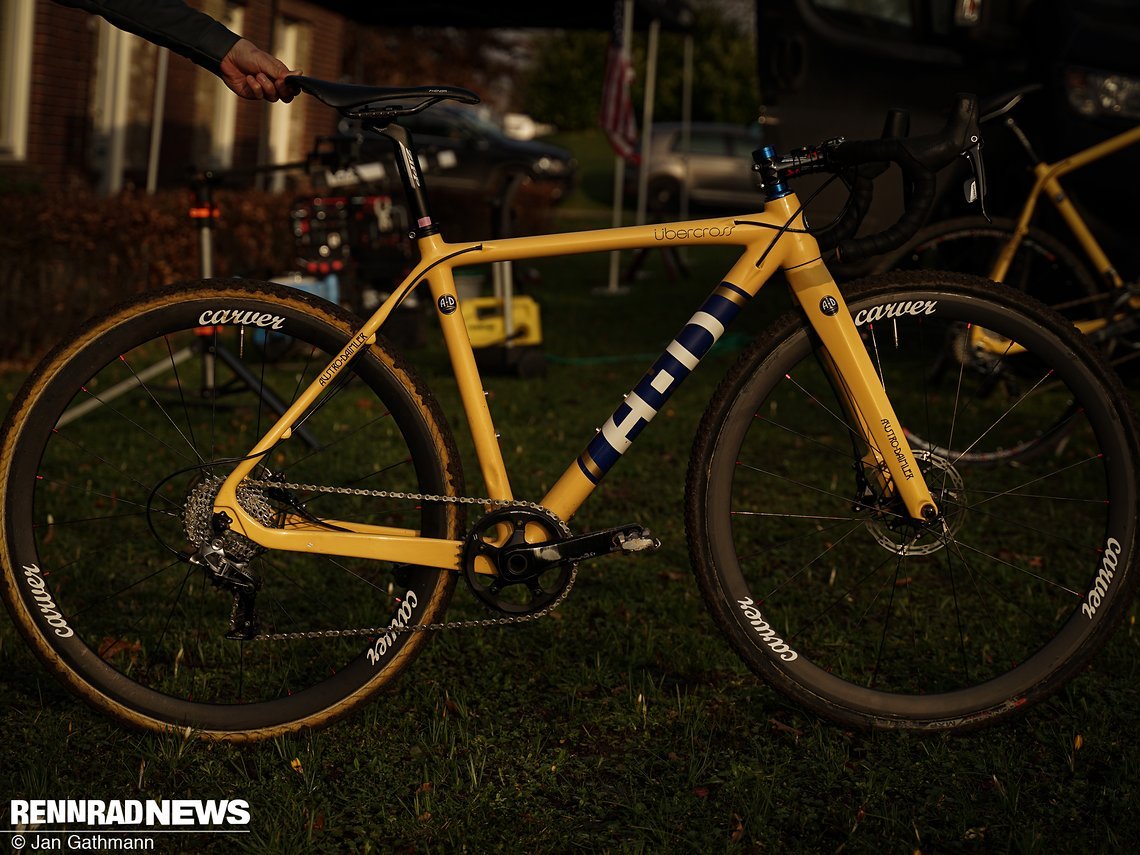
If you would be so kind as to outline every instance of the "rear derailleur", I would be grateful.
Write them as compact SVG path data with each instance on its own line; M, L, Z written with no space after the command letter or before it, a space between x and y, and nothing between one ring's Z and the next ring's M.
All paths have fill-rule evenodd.
M229 592L233 595L233 606L231 611L229 628L224 637L231 640L251 640L255 638L260 627L255 607L256 595L261 586L261 579L249 568L249 562L231 558L226 554L224 537L220 534L202 543L190 558L190 563L203 568L210 583L216 587ZM214 523L216 527L225 530L228 519Z

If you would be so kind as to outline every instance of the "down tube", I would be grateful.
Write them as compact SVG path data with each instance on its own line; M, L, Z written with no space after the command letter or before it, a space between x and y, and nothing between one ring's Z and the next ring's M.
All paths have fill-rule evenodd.
M564 519L568 519L605 475L617 462L684 380L696 367L752 297L747 291L725 280L713 291L634 388L608 419L583 451L543 499L542 504Z

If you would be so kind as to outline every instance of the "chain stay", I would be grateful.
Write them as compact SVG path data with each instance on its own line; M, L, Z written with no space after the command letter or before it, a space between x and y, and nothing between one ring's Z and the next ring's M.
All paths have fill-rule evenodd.
M550 605L534 613L496 618L475 619L416 625L371 627L354 629L258 634L251 641L307 640L329 638L374 636L392 633L440 631L446 629L486 628L495 626L520 624L535 621L550 614L568 597L575 583L578 567L576 561L572 566L570 579L561 593ZM359 496L361 497L502 507L521 507L551 513L538 503L460 496L445 496L343 487L288 483L269 480L246 479L243 483L253 487ZM565 537L571 533L565 523L558 520Z

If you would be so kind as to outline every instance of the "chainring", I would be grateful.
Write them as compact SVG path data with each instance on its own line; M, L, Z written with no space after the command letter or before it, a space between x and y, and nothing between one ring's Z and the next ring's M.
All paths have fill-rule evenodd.
M479 520L466 537L462 563L466 580L475 597L494 611L510 615L522 615L540 612L558 601L560 595L573 581L575 562L567 562L535 572L499 560L503 550L513 546L533 546L560 542L571 536L568 527L555 515L537 506L510 505L492 511ZM541 529L541 536L536 535L536 528Z

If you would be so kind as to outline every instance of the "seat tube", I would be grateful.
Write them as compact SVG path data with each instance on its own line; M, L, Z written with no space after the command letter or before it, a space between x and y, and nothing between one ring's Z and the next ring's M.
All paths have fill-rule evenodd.
M841 293L823 262L817 260L784 270L792 292L826 349L829 363L837 374L836 392L845 407L857 420L856 428L887 468L898 494L911 517L917 520L932 521L937 517L938 510L913 453Z

